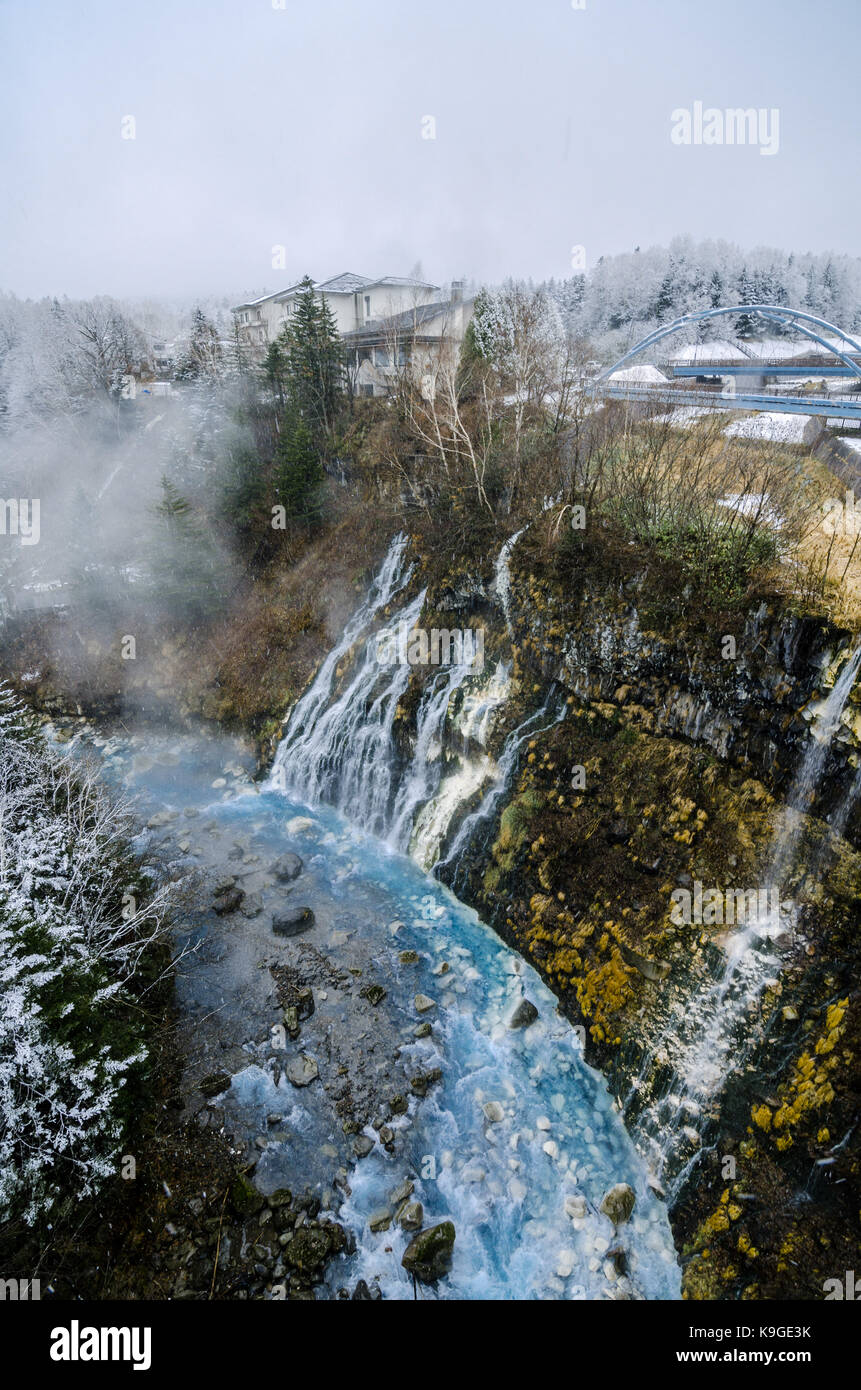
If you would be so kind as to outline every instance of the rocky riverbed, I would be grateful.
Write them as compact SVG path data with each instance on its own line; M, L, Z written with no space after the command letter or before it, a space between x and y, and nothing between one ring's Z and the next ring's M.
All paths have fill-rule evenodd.
M242 1266L247 1297L413 1297L413 1284L444 1297L674 1297L679 1279L667 1221L599 1078L577 1056L577 1040L539 980L439 884L339 819L251 785L253 753L239 742L208 735L101 732L80 720L54 731L134 797L143 829L139 841L165 878L175 881L181 920L177 982L182 1118L205 1141L225 1146L237 1168L220 1213L209 1211L205 1192L192 1198L191 1213L209 1224L196 1234L168 1220L162 1267L173 1281L173 1295L207 1297L203 1270L211 1271L213 1242L224 1270ZM614 1203L615 1189L630 1193L630 1205Z

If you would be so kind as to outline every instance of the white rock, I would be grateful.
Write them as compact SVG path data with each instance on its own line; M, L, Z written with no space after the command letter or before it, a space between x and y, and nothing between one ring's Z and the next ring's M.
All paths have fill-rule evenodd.
M286 824L285 828L288 835L294 835L304 833L313 828L315 823L311 818L302 816L297 816L290 819Z
M543 1152L548 1155L551 1159L556 1160L558 1157L558 1146L554 1140L549 1140L542 1145Z
M489 1101L483 1107L484 1116L489 1123L494 1124L502 1122L505 1117L505 1113L502 1105L497 1101Z
M538 1118L537 1122L537 1129L544 1131L549 1131L551 1128L551 1121L546 1117L543 1116Z

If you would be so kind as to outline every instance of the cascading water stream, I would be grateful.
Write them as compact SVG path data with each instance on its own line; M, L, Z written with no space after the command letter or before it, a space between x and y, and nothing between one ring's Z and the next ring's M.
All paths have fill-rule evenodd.
M827 698L814 713L806 750L793 779L768 860L765 892L757 896L757 905L727 943L727 959L722 973L696 996L673 1008L661 1047L673 1066L673 1077L663 1095L637 1117L638 1140L662 1182L671 1159L677 1159L685 1140L693 1142L694 1151L672 1177L671 1191L678 1191L700 1156L695 1121L732 1067L739 1068L750 1051L750 1036L745 1037L745 1024L769 982L779 975L782 964L771 943L793 929L795 905L780 901L781 889L791 875L804 829L803 812L808 808L822 776L831 747L861 665L861 643L847 659ZM624 1107L629 1110L653 1057L647 1057Z
M311 685L299 700L291 713L288 736L281 742L275 759L270 779L274 785L284 786L282 772L288 761L299 762L319 745L318 721L323 716L330 701L337 669L362 635L369 629L375 618L407 584L412 574L412 567L405 567L405 555L408 539L401 532L392 541L380 571L372 583L369 594L345 627L341 639L326 657Z
M508 632L512 634L512 625L510 615L510 601L511 583L509 563L511 553L517 541L527 528L523 528L512 535L504 544L501 549L496 563L494 588L502 610Z
M457 861L479 824L490 816L505 788L523 740L543 725L548 706L529 716L506 740L498 765L484 752L496 712L508 697L509 668L501 661L488 679L472 660L454 664L430 681L417 711L415 746L409 765L398 778L398 756L392 736L399 703L409 684L411 668L407 661L381 662L380 653L400 650L398 638L414 629L423 608L425 591L378 627L380 613L407 584L413 571L405 568L405 537L395 538L374 587L293 712L273 764L269 786L332 805L428 869ZM457 723L463 743L462 753L444 750L444 734L453 695L460 691L463 703ZM507 558L521 531L503 545L496 567L496 584L501 603L507 604ZM479 807L465 817L444 859L440 858L446 839L462 805L476 795L483 795ZM335 673L357 647L362 649L343 691L334 696Z
M443 749L444 728L452 695L464 682L471 673L471 666L455 665L450 668L447 674L439 675L430 685L416 714L417 733L414 757L397 793L392 818L392 823L388 838L395 847L404 852L408 850L416 814L422 806L429 802L437 787L440 774L439 767Z
M560 695L554 699L552 692L542 707L524 720L506 739L498 764L497 774L492 785L485 794L479 806L465 817L444 859L437 862L437 870L449 865L457 866L464 851L472 840L479 826L490 819L499 800L508 786L520 749L524 742L546 727L563 719L567 710L565 699Z
M383 601L367 602L294 711L263 795L328 801L363 829L388 838L388 848L364 838L357 853L357 830L339 834L331 822L313 867L329 876L331 892L380 896L380 913L396 914L397 947L422 961L406 986L397 962L387 968L387 990L410 1010L416 982L435 998L433 1036L415 1041L415 1064L441 1063L443 1081L415 1112L409 1134L415 1193L425 1206L425 1224L451 1216L457 1231L454 1265L443 1296L510 1298L679 1297L679 1274L665 1210L648 1187L645 1170L598 1074L585 1065L576 1035L556 1013L554 998L534 972L440 884L415 867L433 868L466 797L481 795L479 806L461 821L445 860L455 863L503 796L525 739L564 716L566 704L554 695L508 736L497 763L484 751L494 720L509 691L509 669L501 662L489 676L466 665L451 667L431 680L418 707L414 751L401 775L391 730L411 673L409 665L380 667L379 639L417 623L425 597L422 593L374 635ZM369 1230L397 1175L378 1144L350 1175L351 1195L339 1214L357 1233L352 1274L377 1281L389 1297L411 1296L398 1260L409 1236L394 1227L381 1237ZM637 1192L634 1219L621 1237L598 1209L604 1191L621 1180ZM539 1018L529 1029L511 1029L508 1021L524 996L537 1006ZM335 692L335 671L362 644L341 694ZM387 590L394 595L406 582L390 557ZM607 1255L622 1239L626 1275ZM414 863L391 850L409 848Z

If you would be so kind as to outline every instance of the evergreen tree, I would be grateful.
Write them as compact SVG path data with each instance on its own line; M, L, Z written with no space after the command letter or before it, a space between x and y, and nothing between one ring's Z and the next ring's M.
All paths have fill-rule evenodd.
M670 270L663 279L653 307L653 317L660 322L669 321L673 318L674 298L674 276Z
M278 503L285 508L286 519L308 526L315 524L319 519L321 511L321 491L324 475L317 446L308 423L295 412L284 420L277 453L275 483Z
M175 373L177 380L217 379L222 375L223 355L217 329L198 306L193 313L188 346L180 356Z
M263 370L269 385L279 405L283 410L287 389L288 361L286 340L283 329L281 334L269 345L263 363Z
M296 300L295 311L279 337L278 348L284 359L284 378L292 406L302 416L319 447L330 447L338 414L344 397L344 349L332 312L322 296L316 295L312 280L306 275ZM277 355L273 355L272 365L280 364Z
M162 497L154 510L163 523L152 567L154 596L172 615L185 621L200 621L209 616L218 597L218 559L215 549L187 499L167 477L163 476L161 483Z
M743 305L752 304L757 302L753 284L746 265L742 269L739 281L739 303ZM757 331L756 315L741 314L736 321L735 328L736 334L741 340L755 338Z

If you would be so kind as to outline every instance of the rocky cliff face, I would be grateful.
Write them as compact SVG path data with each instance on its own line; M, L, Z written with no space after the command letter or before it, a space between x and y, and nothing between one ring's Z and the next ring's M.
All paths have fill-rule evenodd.
M643 577L560 582L533 551L516 547L502 606L492 579L459 578L429 594L437 623L487 622L487 648L511 661L510 687L487 747L498 758L515 726L554 689L567 704L564 720L545 724L521 744L506 791L478 822L466 852L443 865L441 875L541 970L571 1020L584 1028L588 1058L602 1068L668 1199L684 1264L686 1297L823 1298L823 1283L852 1267L858 1232L858 966L859 809L855 802L861 741L859 689L851 695L804 808L786 809L794 775L817 734L817 718L849 643L850 633L765 603L728 620L692 624L672 620L672 595L655 595ZM750 941L728 906L734 895L767 888L777 840L788 836L794 849L778 886L786 911L766 937ZM717 921L673 921L673 893L700 885L728 905ZM453 699L442 742L449 766L469 758ZM417 697L406 699L398 738L406 760L413 742ZM482 793L474 788L447 831L447 849Z

